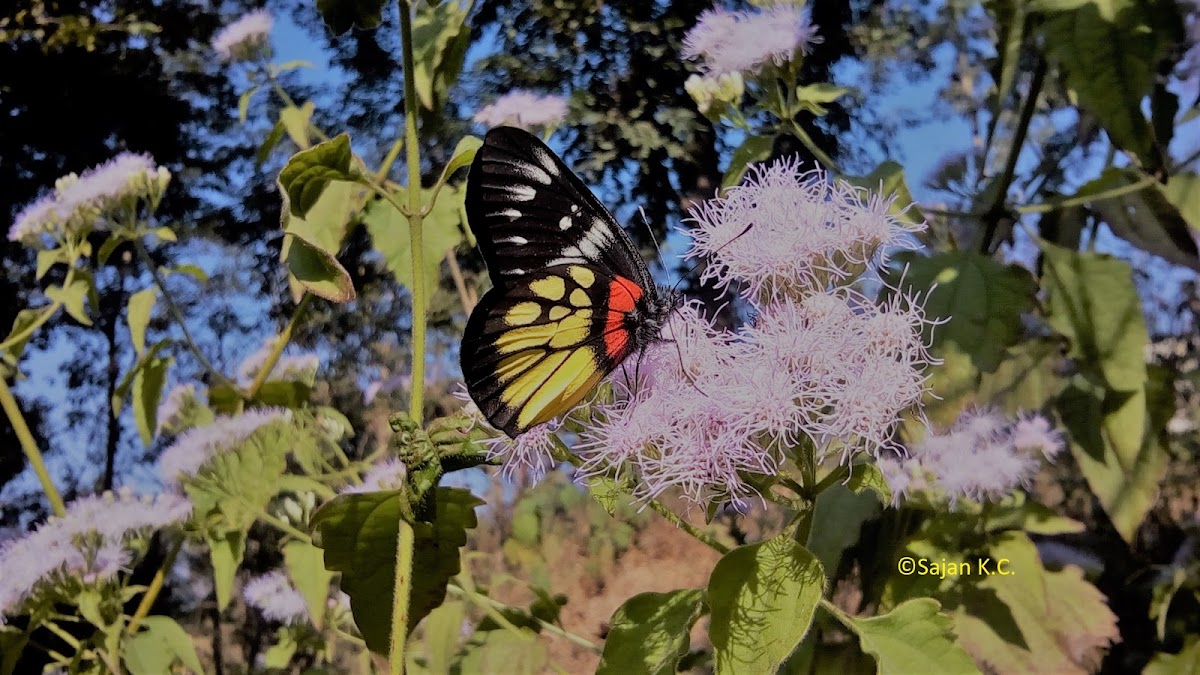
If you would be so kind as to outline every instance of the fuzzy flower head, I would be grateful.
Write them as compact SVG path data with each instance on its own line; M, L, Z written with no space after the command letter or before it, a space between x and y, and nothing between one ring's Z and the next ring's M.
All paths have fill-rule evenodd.
M319 365L319 359L316 354L308 353L304 354L282 354L268 376L266 381L280 381L299 382L312 387ZM265 341L261 347L242 361L238 369L238 384L244 387L250 385L259 374L276 345L277 336Z
M513 126L528 130L538 127L548 129L552 129L558 126L566 119L568 111L566 98L554 95L539 95L523 90L514 90L500 97L494 102L478 111L474 117L474 121L490 128L504 125Z
M404 463L398 459L390 458L368 470L364 476L361 484L351 485L339 491L342 494L371 492L396 489L403 485L407 473L407 469Z
M1063 447L1061 433L1051 428L1049 421L1039 415L1023 415L1014 421L991 409L973 409L964 412L950 429L943 433L932 433L911 447L906 458L881 461L880 467L892 490L895 502L919 492L930 492L954 504L959 499L983 500L1003 498L1019 487L1027 486L1037 471L1043 458L1052 459Z
M104 163L77 174L72 173L58 179L53 193L45 195L24 208L18 215L8 233L8 239L36 247L46 237L62 239L96 230L107 230L113 218L122 220L136 213L137 200L145 200L152 209L156 207L170 180L170 174L164 167L158 167L149 155L124 152Z
M104 583L132 565L133 556L129 549L153 531L185 521L191 513L191 504L178 495L163 494L153 497L139 497L127 489L77 499L69 504L63 517L50 519L31 533L0 543L0 624L4 624L4 616L19 613L27 600L42 590L52 589L57 583L70 578L89 585Z
M782 296L799 296L859 276L878 255L884 256L889 248L907 243L905 234L925 228L898 220L889 213L890 200L864 197L860 189L845 183L829 184L819 172L803 173L796 160L782 159L767 165L753 165L746 180L724 195L708 201L692 211L693 227L683 231L692 241L687 257L706 257L709 261L702 278L714 280L719 287L739 286L747 299L762 300Z
M269 45L269 36L273 26L273 18L267 10L257 10L247 14L220 30L214 37L211 44L222 60L233 62L251 60L265 53Z
M708 75L715 76L736 73L758 73L767 65L781 66L795 59L798 54L807 54L813 45L822 41L804 11L799 7L783 4L762 11L734 12L719 9L704 12L697 23L685 36L683 54L686 58L700 61L702 70Z
M219 415L211 423L191 429L177 438L172 445L165 449L159 459L160 476L167 485L175 485L180 478L192 476L211 458L217 454L234 449L260 428L277 421L290 419L291 411L280 408L265 408L248 411L236 416Z
M156 415L156 434L166 433L177 434L189 428L206 409L197 392L196 386L190 383L177 385L172 388L159 406Z
M248 604L258 609L266 619L287 624L305 623L310 620L308 606L303 596L292 584L283 571L273 571L247 581L242 594Z
M553 466L557 440L557 433L561 426L560 422L553 420L528 429L514 440L503 434L482 441L486 447L489 458L501 458L503 462L502 474L511 480L520 468L527 469L534 480L539 480Z

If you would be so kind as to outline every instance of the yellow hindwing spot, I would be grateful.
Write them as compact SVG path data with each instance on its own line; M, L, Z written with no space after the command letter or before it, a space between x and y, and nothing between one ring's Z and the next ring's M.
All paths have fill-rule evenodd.
M570 266L569 273L573 280L580 286L584 288L590 288L596 279L593 271L585 267L577 266Z
M551 353L539 363L519 375L514 381L504 388L501 394L501 399L507 404L514 407L520 407L538 392L539 388L543 387L555 372L572 353L566 350L559 352Z
M494 343L495 348L502 354L522 351L526 349L538 347L545 347L554 336L558 328L557 321L545 324L521 327L504 331L497 336Z
M556 349L568 347L584 342L589 335L591 326L590 315L590 310L582 310L566 317L559 321L557 331L549 341L549 347ZM587 316L581 316L582 311L588 311Z
M511 307L505 315L504 320L510 325L518 326L530 324L537 320L541 312L541 306L535 302L521 302Z
M543 298L554 301L560 300L565 295L565 284L563 278L555 276L551 276L536 280L529 283L529 289L536 295Z
M576 307L587 307L591 305L591 299L583 289L576 288L578 289L573 290L570 296L569 300L572 305Z
M550 308L548 315L550 320L556 321L571 313L572 310L568 307L556 305Z
M596 366L593 349L586 347L569 352L569 357L564 360L549 379L536 388L531 397L518 415L518 424L526 428L545 422L565 412L579 402L605 374Z
M542 350L531 350L526 352L507 357L500 361L496 369L496 375L501 383L507 383L535 364L545 356L546 352Z

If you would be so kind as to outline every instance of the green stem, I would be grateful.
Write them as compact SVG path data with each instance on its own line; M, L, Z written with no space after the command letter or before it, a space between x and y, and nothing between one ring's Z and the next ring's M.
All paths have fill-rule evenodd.
M303 542L311 544L312 540L311 536L307 533L303 532L278 518L266 512L262 512L257 516L261 519L286 533Z
M813 493L818 495L826 489L830 487L833 483L843 481L850 475L851 469L843 465L840 465L830 472L825 478L818 482Z
M311 302L311 295L306 292L301 298L287 325L284 330L277 338L271 352L260 368L245 395L247 400L253 399L266 381L281 357L295 330Z
M41 484L55 516L61 517L65 516L65 505L49 474L43 458L20 410L16 400L6 381L0 376L0 404L11 423L26 456Z
M669 521L695 538L723 555L729 553L731 549L718 541L710 535L701 531L683 519L656 500L651 500L648 503L651 508Z
M403 519L398 519L398 532L391 626L389 654L389 675L403 675L405 667L405 651L408 629L409 597L410 597L415 534L411 525ZM402 10L407 12L407 8L402 4Z
M186 343L202 367L220 383L237 391L237 386L215 367L206 357L189 331L185 318L181 310L166 287L165 280L140 238L134 238L133 243L138 254L151 273L155 283L161 293L170 313L180 328Z
M840 169L832 158L819 148L806 131L797 123L792 121L790 125L792 134L812 153L814 157L828 169L836 173L840 173Z
M1015 210L1020 213L1043 213L1065 208L1087 204L1122 196L1140 191L1155 184L1158 180L1151 175L1133 183L1095 193L1017 207Z
M12 334L0 343L0 352L27 339L41 326L51 318L64 305L62 301L56 300L44 308L39 316L27 326L17 333ZM62 287L67 288L72 284L76 269L73 264L68 264Z
M404 137L400 136L394 143L385 157L375 175L375 181L378 185L384 183L404 144Z
M405 91L405 142L407 154L410 246L413 270L412 279L412 377L410 403L410 417L420 425L423 419L423 404L426 316L426 294L424 272L422 233L423 215L420 211L420 161L417 128L418 99L415 89L415 66L413 47L412 20L409 0L398 0L400 15Z
M462 588L451 582L447 587L448 592L466 599L480 607L502 625L507 624L506 628L511 626L511 630L517 631L521 630L514 625L497 610L513 609L506 604L489 597ZM547 632L564 638L574 643L597 653L603 651L599 646L582 636L569 632L554 624L533 616L529 617Z
M148 615L151 608L162 588L166 576L169 572L183 544L183 539L181 536L172 546L162 564L156 572L150 584L143 595L135 612L130 619L126 630L129 635L134 635L143 619Z

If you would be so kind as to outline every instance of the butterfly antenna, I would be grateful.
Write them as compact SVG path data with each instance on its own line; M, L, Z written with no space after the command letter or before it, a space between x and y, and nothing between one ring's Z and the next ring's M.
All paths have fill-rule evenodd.
M643 207L639 206L638 210L652 242L656 250L656 255L659 263L665 274L669 271L660 246L649 221L644 211Z
M723 244L712 252L714 254L722 250L730 245L749 232L754 223L750 223L735 236ZM677 290L680 284L704 262L698 261L688 268L680 277L679 281L672 287L672 291Z

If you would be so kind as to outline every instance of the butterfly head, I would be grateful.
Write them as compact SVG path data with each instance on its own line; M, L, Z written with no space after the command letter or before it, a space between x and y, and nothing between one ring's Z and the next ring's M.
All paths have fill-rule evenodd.
M671 314L683 304L684 296L682 292L675 289L659 288L657 293L647 293L627 316L626 321L634 337L635 350L638 351L662 339L662 332Z

